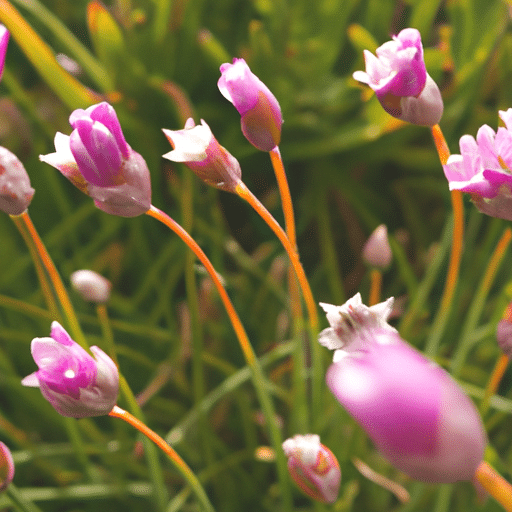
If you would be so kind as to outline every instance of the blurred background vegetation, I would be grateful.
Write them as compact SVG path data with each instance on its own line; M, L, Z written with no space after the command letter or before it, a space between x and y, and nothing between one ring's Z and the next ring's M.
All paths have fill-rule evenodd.
M422 34L427 70L441 88L446 108L441 124L452 152L458 152L458 138L486 123L496 130L499 110L512 107L512 34L508 2L501 0L120 0L102 4L80 0L14 0L10 2L41 39L16 26L1 0L0 19L12 31L0 93L0 144L17 154L26 166L36 193L28 210L67 284L72 271L90 267L112 280L114 287L108 307L123 373L141 399L148 424L167 437L203 479L218 511L280 510L274 464L255 459L255 448L268 444L258 407L237 342L215 291L200 267L194 267L199 310L188 303L185 274L190 256L183 242L149 218L122 219L102 213L54 169L38 161L38 155L53 152L54 132L71 133L67 118L73 109L89 107L88 94L57 73L52 54L74 59L76 79L114 104L128 143L145 157L152 174L153 203L185 226L205 250L224 279L257 353L266 356L284 437L295 434L293 390L289 362L291 329L286 288L286 257L267 226L237 197L205 187L186 169L160 158L171 149L160 128L181 129L187 116L205 119L221 144L240 160L244 181L282 224L279 199L269 156L256 151L242 136L238 112L218 92L219 65L236 57L244 57L255 74L271 89L282 106L284 121L281 148L297 215L299 251L317 301L340 304L359 290L367 298L370 278L359 253L374 227L385 222L392 236L394 263L384 277L384 296L403 297L404 314L415 303L416 316L406 335L417 347L424 350L443 286L449 246L450 199L447 185L428 129L403 124L384 113L375 97L351 78L353 70L364 69L362 49L373 50L405 27L417 27ZM50 320L27 248L7 215L0 215L0 436L14 451L17 468L15 483L45 510L142 510L178 510L181 503L172 500L165 508L154 501L143 456L133 449L134 432L106 417L78 422L88 457L88 472L73 453L62 419L36 391L21 387L19 379L35 370L28 346L34 336L48 336ZM296 510L379 511L501 510L492 500L480 506L470 483L432 487L413 482L392 468L326 390L323 417L316 420L318 433L340 460L343 476L339 502L324 508L295 493ZM487 295L473 308L475 293L506 222L481 216L466 198L466 235L461 278L449 323L442 337L436 361L448 367L462 333L471 332L473 346L460 376L466 389L478 400L499 352L494 339L495 324L511 297L511 257L507 254ZM506 477L512 477L512 447L509 423L512 410L512 375L509 371L485 419L492 447L489 458ZM350 460L354 455L405 486L413 497L407 506L359 474ZM104 345L94 308L75 295L71 295L90 344ZM167 492L173 499L182 488L182 481L166 461L162 463ZM202 402L208 413L189 415ZM181 510L198 510L192 497ZM194 360L192 346L203 348Z

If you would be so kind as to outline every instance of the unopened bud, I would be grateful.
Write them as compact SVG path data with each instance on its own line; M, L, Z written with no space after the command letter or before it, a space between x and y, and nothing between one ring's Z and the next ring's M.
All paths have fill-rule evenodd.
M341 473L338 461L332 452L326 447L320 443L320 436L313 434L297 435L284 441L282 448L288 460L288 467L290 475L299 488L306 494L316 500L325 503L332 503L337 500L341 478Z
M0 442L0 492L6 489L12 481L14 476L14 464L13 460L12 455L8 447L2 442Z
M15 155L5 148L0 146L0 209L10 215L21 215L28 207L36 190L31 187L28 175L22 163Z
M380 269L384 269L388 267L392 260L392 253L388 238L388 234L387 227L383 224L375 229L367 241L363 248L362 255L365 262L371 266Z
M82 297L86 301L103 304L107 302L109 298L111 289L111 282L99 274L91 270L77 270L71 275L70 279L73 287Z

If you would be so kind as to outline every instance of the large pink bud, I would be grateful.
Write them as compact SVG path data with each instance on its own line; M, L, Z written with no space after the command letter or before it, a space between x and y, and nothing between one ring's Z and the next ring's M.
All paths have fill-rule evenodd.
M449 483L462 480L471 480L482 459L487 440L480 417L472 402L448 373L405 342L387 321L393 302L393 298L369 308L362 304L359 293L342 306L322 304L331 326L320 333L319 341L324 346L336 350L333 363L328 370L326 380L331 391L352 416L361 424L377 447L393 465L415 479L435 483Z

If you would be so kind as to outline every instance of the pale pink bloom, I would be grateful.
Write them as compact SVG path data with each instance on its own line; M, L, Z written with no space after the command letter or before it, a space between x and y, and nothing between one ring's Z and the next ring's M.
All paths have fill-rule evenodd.
M21 215L28 207L31 201L35 191L31 186L29 177L22 163L15 155L5 148L0 146L0 209L10 215Z

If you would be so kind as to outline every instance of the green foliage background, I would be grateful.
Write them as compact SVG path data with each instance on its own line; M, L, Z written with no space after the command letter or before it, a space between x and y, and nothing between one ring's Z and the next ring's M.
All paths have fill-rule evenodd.
M416 317L406 336L418 348L425 349L443 287L449 243L450 199L447 185L428 129L399 124L383 112L376 99L351 78L352 71L364 68L362 49L374 49L407 26L417 27L422 35L428 72L440 86L446 105L441 125L452 151L458 152L458 138L486 123L496 130L499 110L512 107L512 35L508 4L503 0L120 0L107 4L110 14L92 31L86 21L87 1L11 0L14 6L54 52L69 55L81 65L80 82L112 99L129 144L146 158L152 174L153 203L185 226L205 250L224 279L257 353L266 361L284 437L296 434L298 424L289 358L294 346L288 308L284 252L266 225L236 197L207 188L186 169L160 158L171 149L160 128L181 129L188 114L205 119L221 144L240 160L244 181L282 224L280 204L269 156L258 152L241 135L238 112L218 92L219 64L243 56L255 74L272 90L282 106L284 121L281 148L296 209L299 251L317 301L340 304L359 290L367 298L370 277L359 256L365 239L378 224L386 223L392 236L394 263L384 276L384 296L407 297L404 314L415 308ZM52 152L54 132L71 133L67 120L72 109L88 106L83 96L55 74L36 41L23 34L11 39L0 89L0 144L15 152L24 163L36 191L29 212L67 284L72 271L90 267L112 280L114 286L109 308L122 371L136 395L157 378L163 387L142 407L149 425L168 438L203 480L217 511L282 510L274 465L254 458L256 447L269 444L239 347L221 304L201 269L195 266L199 311L187 301L186 269L191 260L185 244L148 217L125 219L105 215L52 168L38 161L38 155ZM134 453L134 431L109 418L78 421L86 461L77 457L63 421L37 391L21 387L20 379L35 369L28 348L33 337L49 335L50 320L27 248L7 215L0 215L0 436L15 452L17 489L45 510L199 510L193 497L179 501L184 483L162 455L165 504L156 500L144 458ZM479 506L470 482L449 486L429 486L408 480L379 456L366 436L325 390L322 418L315 418L315 429L339 459L343 474L339 501L328 508L294 493L295 510L378 511L444 511L501 510L492 500ZM466 200L466 234L460 281L450 317L435 358L448 369L463 336L470 349L459 378L478 403L499 352L494 338L495 326L511 296L510 255L506 255L488 294L477 295L481 279L506 222L481 216ZM512 475L510 416L512 412L511 376L508 372L485 420L490 440L488 458L509 481ZM413 497L402 506L390 492L362 478L350 460L355 456L406 487ZM104 345L94 307L71 295L90 344ZM36 48L35 58L27 58L27 47ZM0 21L9 24L1 2ZM0 509L10 501L0 496Z

